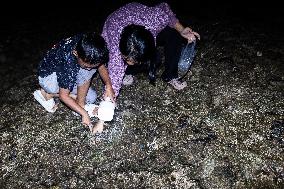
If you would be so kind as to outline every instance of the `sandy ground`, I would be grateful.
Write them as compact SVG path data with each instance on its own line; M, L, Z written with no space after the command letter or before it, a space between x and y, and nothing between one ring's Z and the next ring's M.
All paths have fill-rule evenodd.
M80 124L80 118L76 117L62 103L54 114L47 113L33 98L31 94L37 88L36 65L49 46L62 37L78 30L61 23L51 31L47 27L34 23L21 25L5 38L1 37L0 52L1 95L0 100L0 188L120 188L190 188L194 189L257 188L284 188L284 101L283 97L284 81L283 57L284 53L284 36L275 26L264 29L262 24L241 24L237 21L217 20L202 22L197 21L192 26L201 34L202 39L197 45L197 54L192 69L192 76L185 78L189 85L184 91L178 92L159 79L155 86L150 85L144 75L138 75L133 86L123 86L114 120L107 123L103 134L94 136ZM97 76L93 83L99 91L103 85ZM92 29L86 20L83 30ZM76 28L83 23L75 22ZM157 74L162 74L162 66Z

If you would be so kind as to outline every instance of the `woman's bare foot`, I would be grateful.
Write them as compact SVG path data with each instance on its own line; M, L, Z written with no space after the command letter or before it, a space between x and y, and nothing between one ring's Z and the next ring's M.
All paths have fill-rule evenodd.
M104 121L99 120L91 129L92 134L101 133L103 131L104 127Z

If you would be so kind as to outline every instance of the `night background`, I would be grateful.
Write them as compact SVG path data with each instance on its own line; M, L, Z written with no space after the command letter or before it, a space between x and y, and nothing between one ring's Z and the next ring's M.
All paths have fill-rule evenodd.
M59 40L65 37L73 35L79 32L92 31L100 32L106 17L117 8L131 1L127 0L122 0L118 1L112 0L107 0L103 1L93 1L92 3L84 1L75 3L67 2L60 3L56 1L41 1L33 3L29 2L7 2L0 14L1 18L1 29L0 33L1 47L1 58L5 60L9 59L13 60L16 55L20 65L14 63L12 64L7 61L1 61L1 72L6 76L11 74L11 71L5 72L7 66L13 67L14 64L18 69L13 71L27 72L28 75L32 66L34 69L36 64L34 61L38 62L43 55L41 54ZM239 24L243 29L254 30L255 34L262 32L273 38L277 38L276 34L280 36L284 29L283 22L283 9L279 3L271 1L267 2L240 1L228 2L216 1L212 2L200 1L179 1L169 0L163 2L168 2L172 9L183 24L191 27L202 35L202 32L211 32L206 30L206 27L213 24L221 25L225 23L224 28L233 24ZM23 47L33 53L34 62L25 63L21 60L32 57L25 57L29 52L23 50ZM159 0L145 1L138 1L150 6L164 1ZM4 80L2 86L5 90L5 85L9 85ZM233 31L238 35L238 27ZM14 80L14 73L12 77L6 78ZM202 36L206 38L207 34Z
M168 2L182 24L190 27L201 35L201 40L197 42L197 54L191 69L192 73L185 78L189 86L183 91L177 92L159 79L164 66L159 69L156 86L149 85L146 75L138 75L134 85L122 87L114 120L106 124L105 130L102 134L94 136L82 127L80 118L74 116L68 108L61 103L59 109L53 114L47 113L34 99L31 93L38 88L37 67L39 62L49 48L62 39L81 32L93 31L100 32L107 16L121 6L131 1L104 0L88 2L82 1L73 2L39 1L35 3L10 1L1 7L0 18L0 109L0 188L47 188L51 189L68 188L180 188L203 189L284 188L284 68L283 6L273 1L256 2L248 1L221 2L189 1L137 1L150 6L162 2ZM99 76L95 76L93 83L101 96L102 84Z

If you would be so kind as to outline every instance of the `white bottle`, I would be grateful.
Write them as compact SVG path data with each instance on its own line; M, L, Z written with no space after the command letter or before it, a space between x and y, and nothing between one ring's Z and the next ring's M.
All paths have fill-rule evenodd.
M115 105L111 100L112 99L108 98L105 100L101 101L98 109L98 118L103 121L111 121L113 118L114 113Z

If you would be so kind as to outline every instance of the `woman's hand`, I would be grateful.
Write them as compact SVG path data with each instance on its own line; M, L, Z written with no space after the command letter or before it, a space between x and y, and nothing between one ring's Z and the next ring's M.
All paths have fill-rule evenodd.
M112 87L113 86L106 86L105 88L105 92L103 97L105 101L107 98L111 98L109 99L113 102L115 102L115 93Z
M200 35L196 32L194 32L191 28L187 27L183 29L180 33L182 36L188 40L188 43L191 43L196 40L196 36L199 41L200 39Z
M101 65L98 69L100 75L103 80L103 81L105 84L105 92L103 96L104 100L106 100L106 98L110 98L112 102L115 102L115 93L112 87L111 80L108 73L107 68L103 65Z

